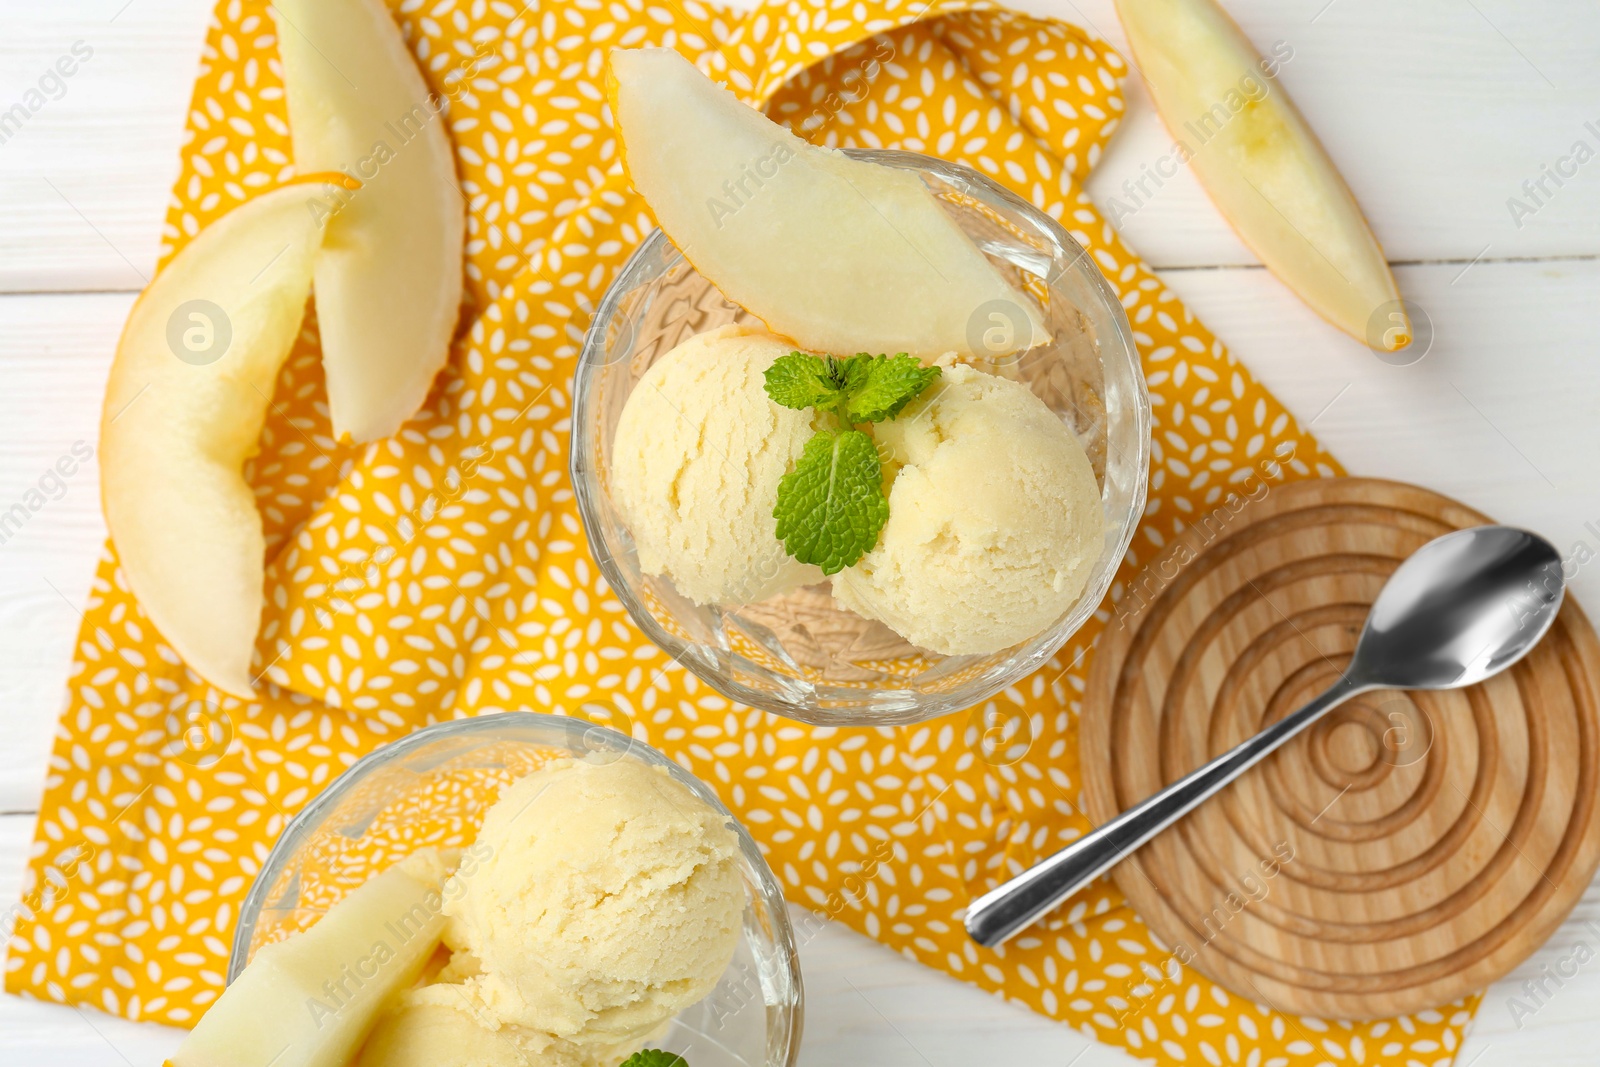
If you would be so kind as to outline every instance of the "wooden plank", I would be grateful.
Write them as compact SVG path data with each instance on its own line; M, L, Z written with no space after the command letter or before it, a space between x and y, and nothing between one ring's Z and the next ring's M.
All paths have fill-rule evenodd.
M1600 363L1594 361L1589 309L1600 286L1600 262L1572 261L1526 264L1432 265L1400 269L1401 285L1428 314L1436 337L1428 354L1412 366L1392 366L1319 320L1263 270L1187 271L1164 276L1188 305L1277 396L1330 447L1351 473L1410 481L1452 496L1500 520L1540 531L1577 563L1590 554L1600 560L1600 483L1594 476L1594 457L1600 454L1600 427L1593 414L1600 391ZM1572 587L1591 614L1600 606L1600 561L1577 566Z
M1296 50L1281 77L1349 178L1392 260L1403 261L1600 254L1600 161L1578 171L1517 227L1505 203L1582 138L1600 151L1600 136L1584 129L1587 120L1600 121L1600 84L1582 58L1600 49L1600 25L1582 5L1542 0L1517 7L1508 0L1475 0L1476 6L1449 0L1396 5L1370 0L1327 0L1231 0L1229 7L1259 47L1285 40ZM58 100L48 100L0 150L0 206L9 222L0 238L0 291L138 288L153 267L162 214L176 169L184 112L201 40L208 0L136 0L111 23L114 0L60 0L9 12L0 46L0 103L9 108L79 39L94 50ZM1133 246L1158 267L1254 263L1185 169L1153 191L1121 225ZM1129 80L1129 117L1090 184L1091 194L1108 210L1113 196L1132 203L1124 187L1171 152L1172 142L1135 77ZM1028 0L1018 6L1084 25L1123 45L1111 0Z
M98 469L93 458L63 479L54 466L77 445L97 446L101 395L115 342L133 297L132 293L0 296L0 443L0 514L21 504L27 520L0 527L0 682L0 737L0 811L31 810L36 805L78 624L104 534L98 495Z
M1596 1017L1596 1005L1600 1003L1600 882L1595 882L1562 927L1531 958L1486 993L1457 1062L1463 1067L1523 1067L1528 1064L1593 1064L1600 1027Z
M124 7L124 0L53 0L48 4L7 3L0 51L0 109L13 117L0 131L0 217L0 291L139 289L153 270L170 188L178 173L178 148L211 0L133 0ZM29 113L20 118L13 105Z

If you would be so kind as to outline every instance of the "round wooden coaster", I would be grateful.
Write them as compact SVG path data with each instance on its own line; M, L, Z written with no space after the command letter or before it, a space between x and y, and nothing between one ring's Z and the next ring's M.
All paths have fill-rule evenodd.
M1241 995L1283 1011L1343 1019L1386 1017L1438 1006L1482 988L1514 968L1551 934L1580 897L1599 863L1600 641L1570 596L1550 633L1526 660L1481 686L1443 693L1372 692L1349 702L1114 869L1118 888L1176 957ZM1098 645L1080 730L1085 811L1097 825L1300 706L1334 680L1349 660L1368 608L1397 564L1434 536L1491 520L1445 497L1413 486L1365 479L1319 479L1282 486L1233 515L1225 508L1188 530L1132 584Z

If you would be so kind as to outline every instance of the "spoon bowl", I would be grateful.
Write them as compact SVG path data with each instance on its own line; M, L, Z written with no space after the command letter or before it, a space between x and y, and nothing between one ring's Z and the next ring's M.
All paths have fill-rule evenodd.
M1363 688L1452 689L1479 683L1525 657L1555 621L1565 594L1561 560L1554 546L1535 534L1506 526L1484 526L1457 531L1434 539L1404 561L1387 582L1371 610L1346 676L1363 683Z

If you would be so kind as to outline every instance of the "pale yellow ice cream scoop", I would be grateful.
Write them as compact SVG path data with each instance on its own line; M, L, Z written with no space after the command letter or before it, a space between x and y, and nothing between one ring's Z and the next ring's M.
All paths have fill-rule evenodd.
M801 454L812 433L811 413L778 406L766 396L764 373L776 359L794 350L793 345L765 332L731 324L693 336L653 363L632 391L619 418L611 450L611 490L633 537L644 573L669 577L678 591L698 604L736 605L756 602L824 579L820 569L793 560L776 537L775 508L778 484Z
M466 978L458 987L473 1005L473 1016L594 1047L641 1038L712 990L729 964L741 933L745 894L739 863L739 841L727 818L706 805L663 771L625 757L606 764L558 760L511 784L488 813L476 844L492 850L458 896L444 905L481 972Z
M941 380L892 420L872 426L890 477L889 516L878 545L855 565L833 576L834 595L847 608L883 622L915 645L946 655L994 653L1033 637L1052 624L1077 600L1102 549L1105 523L1095 476L1084 450L1068 426L1024 385L958 364L944 369Z

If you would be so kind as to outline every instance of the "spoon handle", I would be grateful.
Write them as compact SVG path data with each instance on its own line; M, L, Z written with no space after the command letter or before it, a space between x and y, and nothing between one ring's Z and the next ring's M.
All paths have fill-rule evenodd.
M968 906L965 923L969 935L981 945L994 948L1028 926L1220 790L1336 706L1367 687L1345 675L1312 701L1181 779L1125 811L1023 873L974 900Z

